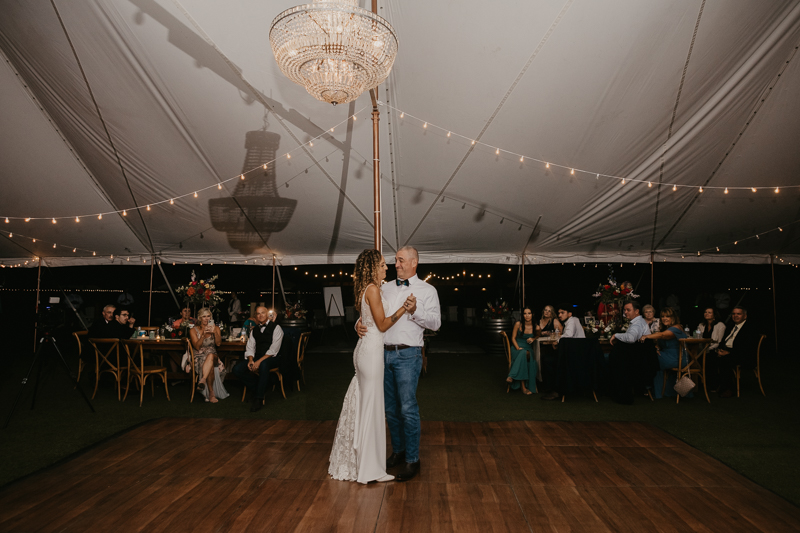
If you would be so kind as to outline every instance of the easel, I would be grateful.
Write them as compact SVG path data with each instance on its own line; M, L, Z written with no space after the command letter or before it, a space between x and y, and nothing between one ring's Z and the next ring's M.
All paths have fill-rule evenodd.
M335 306L339 314L335 318L342 318L341 325L343 329L345 338L349 340L349 336L345 324L345 315L342 309L340 309L333 294L331 294L327 305L325 310L326 314L325 324L324 322L323 329L321 339L322 341L324 338L325 332L330 323L331 318L330 312L332 305Z

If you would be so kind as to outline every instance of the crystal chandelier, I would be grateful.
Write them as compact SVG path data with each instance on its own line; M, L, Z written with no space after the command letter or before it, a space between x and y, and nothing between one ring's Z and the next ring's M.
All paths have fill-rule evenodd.
M306 88L309 94L320 100L334 105L353 101L363 92L377 86L385 80L390 72L396 56L398 47L397 37L391 25L383 18L358 6L356 0L313 0L311 4L296 6L281 13L273 20L269 35L273 53L282 72L291 80Z

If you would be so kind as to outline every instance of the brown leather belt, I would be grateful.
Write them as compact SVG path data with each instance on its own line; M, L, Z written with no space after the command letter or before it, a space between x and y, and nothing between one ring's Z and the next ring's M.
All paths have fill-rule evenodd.
M404 344L390 345L386 345L385 343L384 348L386 350L400 350L410 348L412 347Z

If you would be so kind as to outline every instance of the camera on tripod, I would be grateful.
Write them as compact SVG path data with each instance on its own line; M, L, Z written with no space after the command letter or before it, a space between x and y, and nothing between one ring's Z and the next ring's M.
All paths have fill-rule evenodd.
M47 305L42 305L36 315L36 321L37 327L40 332L52 333L66 329L66 314L64 309L59 306L60 302L60 297L49 297L49 301Z

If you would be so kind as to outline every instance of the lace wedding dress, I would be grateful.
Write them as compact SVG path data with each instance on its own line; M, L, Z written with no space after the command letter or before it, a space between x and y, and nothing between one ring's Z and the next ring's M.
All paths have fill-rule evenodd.
M337 428L330 459L329 473L333 479L366 483L381 478L386 475L385 463L386 459L386 439L383 384L384 378L384 358L383 335L375 325L369 304L365 300L365 292L361 300L361 321L367 328L367 334L358 341L353 357L355 373L345 397Z

